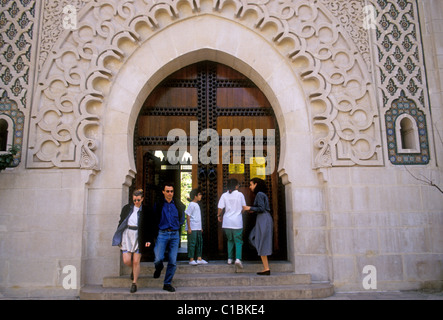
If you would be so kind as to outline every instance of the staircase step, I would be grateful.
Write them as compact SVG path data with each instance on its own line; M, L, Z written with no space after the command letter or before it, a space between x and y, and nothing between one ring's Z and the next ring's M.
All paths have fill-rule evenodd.
M211 287L228 286L254 286L281 285L311 284L311 276L307 274L281 273L273 273L269 276L261 276L250 273L236 273L208 274L202 273L200 274L176 274L173 281L173 285L179 287L196 287L207 286ZM123 288L130 287L132 281L129 276L121 276L119 277L105 277L103 280L103 287L108 288ZM159 279L155 279L151 276L140 276L137 282L139 287L145 287L162 288L163 285L164 271Z
M138 292L131 294L129 290L131 285L130 274L132 270L128 267L122 267L122 276L108 277L103 278L103 285L87 285L80 290L80 298L87 300L115 300L119 299L140 300L267 300L298 299L312 299L328 297L334 293L334 288L329 282L323 283L312 283L310 274L295 274L291 263L286 261L270 261L271 276L260 276L255 273L263 268L261 262L243 262L243 269L228 264L224 261L211 261L206 265L190 266L187 261L179 261L172 285L176 288L176 292L172 293L162 290L164 277L167 265L158 279L153 279L154 267L153 262L144 262L141 266L141 274L137 282Z
M204 274L238 273L255 273L262 270L262 262L252 261L243 262L243 270L233 265L229 265L224 261L217 260L215 261L209 261L209 263L205 265L201 265L193 266L189 265L188 261L177 261L177 269L175 274L199 274L206 273ZM271 270L278 273L285 272L293 272L293 268L291 263L287 261L270 261L269 265ZM148 276L153 275L155 270L153 262L141 262L140 275L144 275ZM131 275L131 267L124 266L122 269L122 275ZM164 263L166 269L167 262Z
M129 287L119 288L105 288L102 286L95 286L89 285L82 288L80 294L80 299L85 300L265 300L310 299L318 299L330 296L334 293L333 286L329 283L312 283L310 284L282 285L278 286L230 286L208 287L177 287L176 292L172 293L156 288L139 288L136 293L129 293Z

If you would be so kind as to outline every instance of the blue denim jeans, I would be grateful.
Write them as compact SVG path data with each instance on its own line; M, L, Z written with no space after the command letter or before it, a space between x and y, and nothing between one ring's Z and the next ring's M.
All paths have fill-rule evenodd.
M171 284L174 275L176 270L176 266L177 256L180 239L179 235L179 231L159 231L159 232L154 250L155 256L154 263L156 270L163 270L163 260L165 255L165 251L168 250L168 263L164 280L164 284Z

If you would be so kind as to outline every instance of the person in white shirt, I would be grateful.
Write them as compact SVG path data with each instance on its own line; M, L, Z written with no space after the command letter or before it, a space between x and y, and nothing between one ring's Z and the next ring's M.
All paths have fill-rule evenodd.
M243 269L242 261L241 263L242 256L243 234L243 218L242 216L243 208L246 204L244 195L238 191L239 184L237 179L230 179L228 182L228 191L222 194L218 204L218 221L222 223L222 227L227 237L228 257L228 264L232 264L234 257L234 247L235 249L235 265Z
M188 264L192 265L207 264L208 262L202 259L203 239L202 234L203 230L202 228L201 211L198 202L201 201L202 196L201 192L197 189L193 189L190 193L190 198L187 200L191 201L188 207L185 211L187 222L188 244L188 256L190 260ZM197 261L193 258L197 257Z

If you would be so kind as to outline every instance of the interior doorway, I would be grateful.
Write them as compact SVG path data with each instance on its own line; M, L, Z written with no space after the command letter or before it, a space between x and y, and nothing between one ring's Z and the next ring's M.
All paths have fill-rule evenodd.
M203 195L201 206L203 225L203 259L226 259L226 239L217 218L217 203L222 193L226 191L227 181L231 178L236 178L240 183L240 191L244 194L248 205L252 205L254 197L248 188L250 178L257 174L259 157L249 164L251 142L249 137L241 137L240 148L223 149L223 129L237 129L241 132L250 129L253 134L257 128L263 130L263 156L266 157L268 150L266 133L273 129L275 133L275 160L278 165L280 147L278 126L271 105L257 86L245 76L231 68L215 62L203 61L186 67L169 76L153 90L145 102L137 119L134 141L137 173L133 187L145 189L145 204L152 206L157 199L161 198L160 185L165 181L171 181L175 183L176 196L187 205L187 198L192 188L199 188ZM261 176L267 183L274 225L274 251L271 259L286 259L286 230L284 188L275 169L271 174ZM218 150L218 160L205 164L198 159L193 159L190 153L191 139L191 127L196 124L199 135L204 129L211 129L218 133L218 141L201 140L191 142L198 145L198 151L215 143ZM175 129L181 129L187 134L187 151L172 158L167 158L167 151L176 142L167 140L168 133ZM243 260L255 260L259 259L255 250L247 241L248 235L255 223L254 214L244 214L244 235ZM180 258L186 259L186 233L183 229ZM233 165L234 156L241 158L241 164ZM143 257L143 261L152 260L152 257ZM223 158L229 158L229 165ZM214 149L209 149L211 157Z

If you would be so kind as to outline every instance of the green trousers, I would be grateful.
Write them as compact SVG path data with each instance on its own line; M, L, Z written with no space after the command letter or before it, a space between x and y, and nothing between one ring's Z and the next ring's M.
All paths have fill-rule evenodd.
M226 228L224 229L227 239L228 259L234 259L234 247L235 249L235 259L237 259L241 260L242 258L243 233L243 229L230 229Z
M203 243L202 233L201 229L196 231L194 229L190 235L189 233L187 237L188 241L188 258L197 259L195 258L202 257L202 253Z

